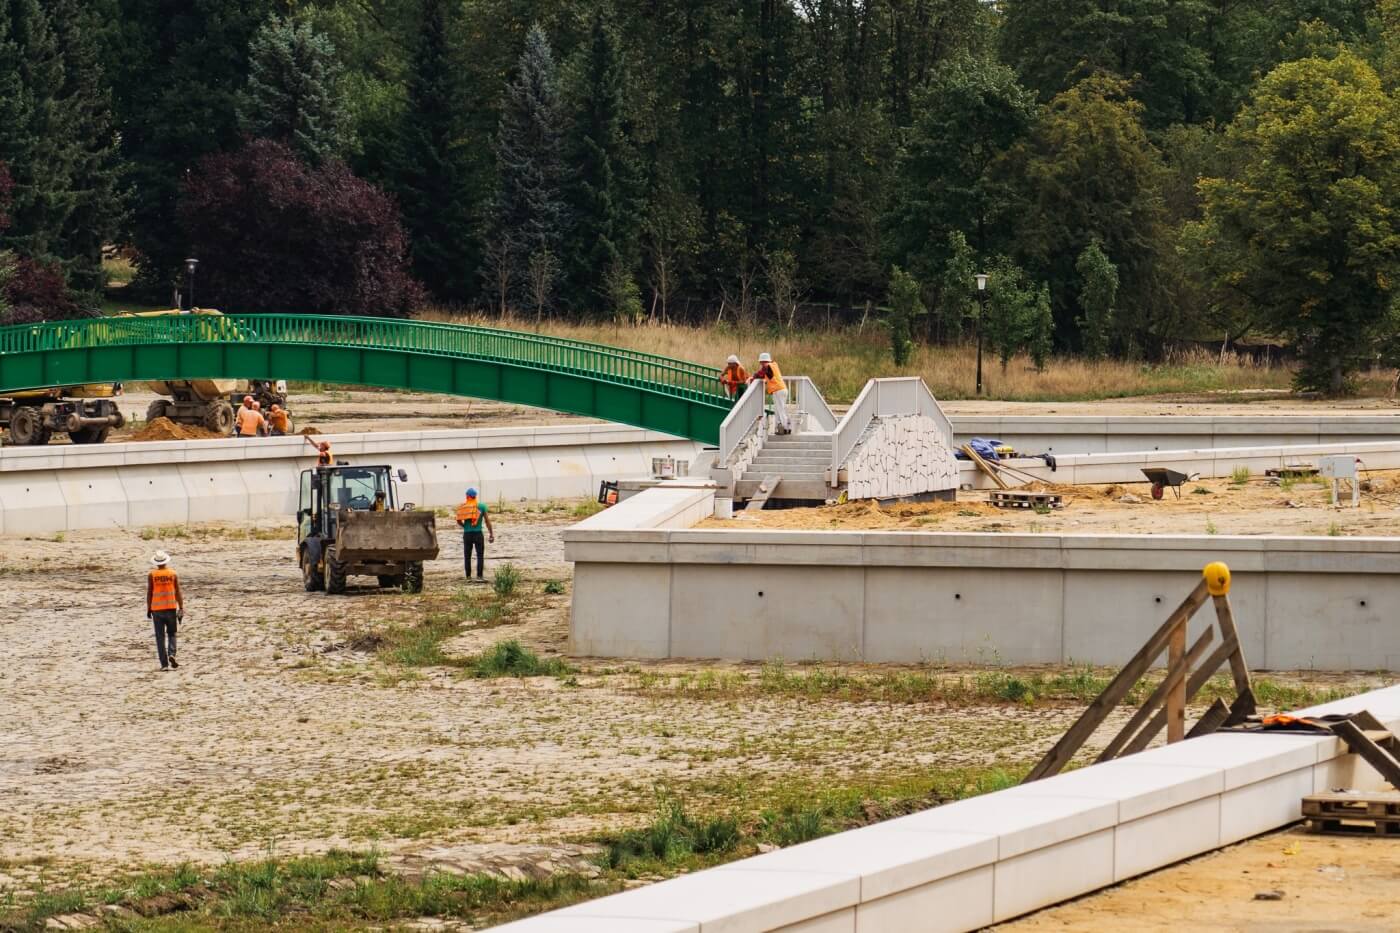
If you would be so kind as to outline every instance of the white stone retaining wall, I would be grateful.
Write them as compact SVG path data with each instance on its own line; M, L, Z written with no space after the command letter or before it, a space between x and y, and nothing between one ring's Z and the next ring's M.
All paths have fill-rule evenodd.
M0 449L0 535L12 536L83 529L244 520L294 514L300 471L315 464L314 451L299 436L250 440L125 443ZM595 496L601 481L649 474L653 457L671 456L694 463L702 448L696 443L645 430L615 425L561 426L317 436L331 442L336 456L355 463L383 463L406 470L410 478L401 487L402 498L430 508L460 503L465 487L476 486L489 503Z
M606 657L825 660L907 663L1117 664L1134 652L1194 584L1206 562L1223 559L1236 573L1232 599L1247 659L1259 669L1400 670L1400 539L1133 535L1083 536L933 533L637 529L590 527L587 523L564 531L567 558L575 563L571 652ZM714 613L716 594L722 594L726 612ZM1197 632L1209 621L1202 615L1192 627Z
M925 415L876 417L842 467L847 479L847 497L853 499L882 499L953 490L959 486L958 463L943 442L944 432L933 419Z
M958 445L973 437L997 438L1027 453L1079 454L1121 451L1190 450L1217 447L1267 446L1307 444L1362 443L1400 439L1400 413L1311 416L1268 415L1242 416L1017 416L956 415L951 417Z
M498 928L503 933L752 933L864 933L966 931L1003 921L1297 821L1302 796L1339 787L1379 789L1386 785L1336 738L1303 735L1217 733L1025 785L951 804L581 904ZM1313 715L1369 710L1390 728L1400 728L1400 687L1391 687L1298 712Z

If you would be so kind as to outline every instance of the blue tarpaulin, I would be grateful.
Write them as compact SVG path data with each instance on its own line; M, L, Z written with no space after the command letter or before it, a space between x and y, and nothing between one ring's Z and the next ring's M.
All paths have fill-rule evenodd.
M1000 440L981 438L973 438L966 443L969 447L985 460L996 461L1000 459L995 449L1003 445ZM960 450L954 455L960 459L971 459Z

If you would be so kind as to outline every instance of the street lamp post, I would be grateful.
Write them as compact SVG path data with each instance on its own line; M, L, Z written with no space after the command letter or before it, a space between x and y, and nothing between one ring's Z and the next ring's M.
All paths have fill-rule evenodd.
M983 392L982 360L983 350L983 329L988 295L986 289L988 278L988 274L976 274L975 279L980 308L977 327L976 395L980 397Z
M191 311L194 307L194 282L195 274L199 261L194 258L189 258L185 260L186 284L186 292L184 301L182 303L182 312L186 312Z

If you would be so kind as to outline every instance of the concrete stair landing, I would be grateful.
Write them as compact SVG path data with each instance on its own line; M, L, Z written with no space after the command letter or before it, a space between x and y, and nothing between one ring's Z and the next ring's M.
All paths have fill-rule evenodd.
M837 493L827 486L826 473L830 465L831 441L829 434L768 435L756 458L739 480L735 490L737 499L746 499L755 495L765 475L780 474L782 478L771 498L823 501Z

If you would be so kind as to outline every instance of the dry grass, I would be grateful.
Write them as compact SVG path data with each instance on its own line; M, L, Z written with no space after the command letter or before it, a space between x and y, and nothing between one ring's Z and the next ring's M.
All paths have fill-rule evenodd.
M538 332L721 366L730 352L752 362L763 349L772 352L788 373L811 376L831 402L850 402L869 378L902 375L921 375L940 399L971 397L975 384L976 355L974 346L917 347L911 364L903 370L893 364L884 328L872 322L862 331L854 328L778 333L762 328L742 329L734 326L700 327L659 324L629 326L606 322L578 324L546 320ZM1053 358L1044 372L1037 372L1027 356L1014 357L1004 369L992 354L984 355L984 385L990 398L1021 401L1068 401L1145 395L1289 389L1293 371L1284 367L1264 367L1229 354L1223 362L1214 354L1197 351L1177 354L1160 364L1064 357ZM455 316L429 310L422 318L535 331L532 320ZM1388 381L1382 373L1363 382L1367 390L1377 389L1370 382Z

